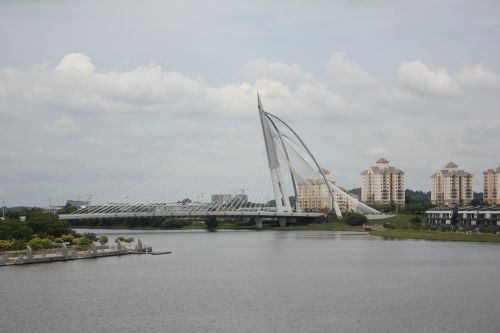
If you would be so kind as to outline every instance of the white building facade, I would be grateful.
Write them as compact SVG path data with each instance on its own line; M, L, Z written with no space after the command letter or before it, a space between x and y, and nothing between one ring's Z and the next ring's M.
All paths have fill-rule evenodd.
M493 205L500 205L500 194L498 191L500 183L500 167L499 167L495 169L489 169L483 172L483 201L488 204Z
M303 212L322 212L332 209L332 199L329 191L323 179L318 177L317 179L310 179L299 181L297 190L298 194L298 200L300 207ZM345 198L345 197L335 193L335 198L339 207L342 212L347 212L353 209ZM323 169L323 173L328 181L346 193L349 192L345 188L338 186L335 181L331 179L331 173L327 170Z
M405 173L399 169L389 165L391 163L383 157L376 162L376 165L369 168L361 173L362 178L361 191L361 201L369 205L389 205L393 204L402 208L405 204Z
M431 203L435 205L452 207L453 206L465 206L469 205L473 198L472 180L473 176L472 174L463 170L459 170L457 164L451 162L446 165L445 169L439 171L431 176Z

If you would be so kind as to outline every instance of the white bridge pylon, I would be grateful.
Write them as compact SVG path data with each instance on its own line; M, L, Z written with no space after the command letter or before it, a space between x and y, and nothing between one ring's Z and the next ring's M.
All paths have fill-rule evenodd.
M298 135L288 124L278 117L265 111L259 94L257 92L259 114L261 123L275 199L277 212L292 212L293 210L286 192L286 187L282 170L288 170L292 184L296 200L295 213L301 213L298 189L300 185L311 186L311 179L301 175L299 167L294 165L291 155L293 153L300 164L307 169L306 173L323 182L330 198L331 208L338 218L343 218L337 200L338 195L348 203L347 207L350 207L354 211L366 214L380 214L380 212L354 198L328 180L325 174L325 170L319 164L314 156L305 143ZM284 126L287 133L280 129L280 125ZM298 178L301 182L297 183Z
M95 201L71 214L60 214L59 218L65 220L121 218L207 218L218 217L255 218L257 225L262 224L262 219L278 219L281 225L300 219L310 219L326 215L324 209L334 211L338 218L342 217L339 202L353 210L367 214L375 214L379 212L353 198L329 179L305 143L290 126L278 117L265 111L258 95L258 109L267 157L270 179L266 175L267 169L262 158L254 172L245 172L234 166L230 170L213 168L211 172L205 172L204 168L194 167L194 169L184 166L190 162L190 158L194 159L196 166L201 165L196 153L187 154L165 166ZM323 201L321 209L312 209L306 200L301 208L300 192L309 189L309 193ZM290 202L292 192L295 196L295 203ZM323 186L318 192L318 183ZM209 195L209 200L204 199L204 195Z

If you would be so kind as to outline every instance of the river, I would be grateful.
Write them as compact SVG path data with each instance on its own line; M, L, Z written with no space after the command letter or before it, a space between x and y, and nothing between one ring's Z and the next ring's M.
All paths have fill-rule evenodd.
M165 231L91 230L100 234L107 234L111 240L120 235L138 237L158 251L172 250L172 255L136 255L0 268L0 332L299 332L500 332L500 318L498 311L500 304L500 244L489 244L406 240L390 241L360 233L253 231Z

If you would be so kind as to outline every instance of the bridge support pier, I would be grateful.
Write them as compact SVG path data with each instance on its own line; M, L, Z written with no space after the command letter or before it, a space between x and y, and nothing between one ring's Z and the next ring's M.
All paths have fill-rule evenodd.
M262 227L263 218L262 217L258 217L254 220L256 221L256 228L257 228L261 229Z
M278 220L280 227L285 227L286 225L287 220L286 217L278 217Z

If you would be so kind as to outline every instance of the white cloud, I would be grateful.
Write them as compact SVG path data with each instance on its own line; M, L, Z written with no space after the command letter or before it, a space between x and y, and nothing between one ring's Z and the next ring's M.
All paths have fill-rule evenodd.
M83 75L92 73L95 69L91 61L91 58L84 54L80 53L72 53L66 55L59 63L56 68L56 70L67 73L78 74L83 74Z
M412 61L403 61L399 66L399 80L408 87L422 93L438 96L452 96L460 94L461 90L459 86L455 81L448 73L446 69L440 68L434 71L430 70L422 61L418 60Z
M281 62L270 62L263 58L260 58L248 63L244 67L244 75L246 80L253 81L261 79L268 79L282 81L288 83L290 83L311 80L312 78L311 73L304 73L296 63L289 64Z
M477 107L477 101L469 98L470 91L464 90L462 107L477 110L472 125L470 119L451 119L441 122L443 112L454 108L441 99L429 98L424 94L414 95L411 90L394 87L376 79L360 66L345 58L342 53L332 56L334 65L345 64L343 73L354 73L341 95L326 82L303 76L304 72L291 65L282 72L276 70L273 75L263 75L252 81L239 81L216 86L155 65L145 65L122 71L103 71L95 68L88 56L86 75L82 75L48 66L35 66L28 69L0 69L0 116L8 114L0 132L0 138L5 142L15 142L15 151L38 152L24 155L24 165L42 165L44 170L35 176L42 180L45 174L51 177L52 185L38 187L48 192L55 188L62 193L73 193L78 186L82 191L103 194L113 190L125 179L130 181L181 156L196 156L194 165L224 173L226 168L247 167L249 176L266 169L256 167L251 163L265 163L265 152L261 140L256 107L256 91L260 92L266 111L279 115L301 135L325 167L345 174L356 174L379 157L395 156L402 161L401 168L412 167L421 160L439 160L443 151L451 152L447 139L450 127L457 133L456 141L467 137L463 130L469 125L483 126L496 114L492 107ZM0 168L13 179L25 181L24 188L30 189L29 177L35 172L29 168L15 169L4 163ZM430 122L418 112L420 106L432 109L434 122ZM428 131L418 139L415 132L423 128ZM357 178L349 184L339 178L339 183L355 187ZM390 137L374 134L378 130L391 133ZM485 142L488 148L495 149L493 142ZM497 96L488 96L495 106ZM426 178L430 171L426 169L422 173ZM421 184L416 176L413 184ZM189 173L189 168L183 168L182 172ZM201 154L199 147L207 147ZM419 105L412 104L418 98ZM47 150L36 147L52 147ZM19 182L8 186L17 187ZM214 165L223 161L222 166Z
M373 102L380 103L385 106L397 106L408 105L415 102L415 96L408 92L398 88L393 88L389 87L382 82L373 77L360 65L347 59L344 52L336 52L330 59L326 67L327 73L333 80L336 86L347 89L348 92L362 96L362 100L371 99Z
M455 76L457 82L464 86L479 87L500 87L500 77L495 73L487 69L485 65L481 64L478 64L471 68L462 69Z
M326 67L327 73L334 79L337 84L349 86L370 88L371 87L375 87L380 84L372 77L359 65L346 59L344 52L336 52L330 59Z

